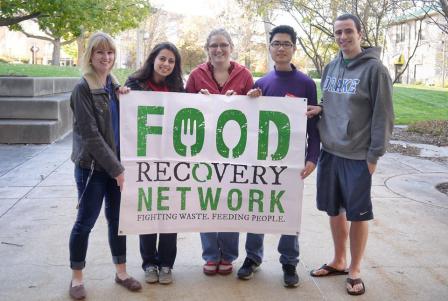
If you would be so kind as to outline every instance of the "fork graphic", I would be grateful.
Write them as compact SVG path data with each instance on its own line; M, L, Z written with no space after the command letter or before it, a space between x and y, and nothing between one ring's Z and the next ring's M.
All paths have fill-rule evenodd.
M176 153L183 157L187 156L192 157L197 155L201 151L204 144L205 132L205 121L202 112L194 108L184 108L176 114L174 121L173 134L173 143Z
M192 146L196 144L196 140L197 122L195 119L192 118L182 119L181 141L186 147L186 156L193 156L193 150Z

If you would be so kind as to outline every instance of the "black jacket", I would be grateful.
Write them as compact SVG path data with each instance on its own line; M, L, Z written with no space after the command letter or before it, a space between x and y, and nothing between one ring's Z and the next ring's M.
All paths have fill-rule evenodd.
M79 83L75 86L70 99L70 104L74 115L73 122L73 143L71 159L77 165L83 168L90 168L93 160L95 161L95 170L107 172L113 179L124 171L124 167L122 166L116 153L115 141L109 104L109 95L93 74L85 74ZM115 92L119 86L114 77L113 82Z
M142 90L146 91L150 91L149 87L145 87L142 85L145 85L141 82L137 80L132 78L128 78L125 83L125 86L129 87L131 90L135 90L140 91Z

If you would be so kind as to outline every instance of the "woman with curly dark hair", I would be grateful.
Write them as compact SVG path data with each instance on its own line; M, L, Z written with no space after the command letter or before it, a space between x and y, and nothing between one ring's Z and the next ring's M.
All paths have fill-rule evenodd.
M174 92L183 92L184 90L181 66L181 58L178 50L174 44L167 42L163 42L154 47L146 60L143 66L129 77L125 85L133 90L157 91Z
M125 85L133 90L155 91L166 92L184 92L181 65L181 58L176 46L169 42L165 42L156 45L152 50L142 67L129 77ZM145 272L145 282L150 283L170 284L172 281L171 271L173 267L177 251L177 233L162 233L160 234L150 234L140 235L140 251L143 262L142 267ZM157 238L159 239L157 248Z

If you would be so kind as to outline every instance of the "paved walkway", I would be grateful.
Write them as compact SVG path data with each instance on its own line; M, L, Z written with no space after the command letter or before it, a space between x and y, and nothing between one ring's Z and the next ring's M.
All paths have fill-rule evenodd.
M51 145L23 146L0 145L0 279L0 300L69 300L68 289L71 274L68 264L68 238L76 213L76 191L73 179L73 166L70 160L71 136ZM374 184L372 193L376 218L371 224L369 241L363 266L363 275L366 285L367 293L356 300L448 300L448 197L434 189L435 184L448 181L448 167L432 161L388 153L380 162L373 180ZM260 270L251 281L239 281L235 275L207 277L201 271L201 251L199 235L195 233L178 234L178 254L174 271L175 282L168 286L145 284L141 293L130 293L113 283L114 270L108 248L105 219L101 216L92 233L88 252L85 282L89 300L330 300L354 300L345 293L344 276L316 279L308 276L309 270L329 260L332 253L332 245L327 216L315 209L315 173L311 178L306 180L303 213L303 232L300 237L301 259L299 266L300 286L295 289L284 289L281 283L282 272L276 249L279 236L267 234L265 242L265 259ZM128 237L128 268L131 274L143 282L144 276L141 270L137 236ZM240 235L240 256L235 265L239 267L244 259L244 235Z

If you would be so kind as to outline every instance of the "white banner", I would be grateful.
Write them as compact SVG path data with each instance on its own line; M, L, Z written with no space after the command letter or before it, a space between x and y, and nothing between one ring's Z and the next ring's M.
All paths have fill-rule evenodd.
M300 229L303 189L303 182L300 178L300 171L304 166L306 127L306 99L296 98L232 96L133 91L120 98L120 120L121 160L125 170L125 183L121 203L119 234L132 234L191 232L243 232L297 234Z

